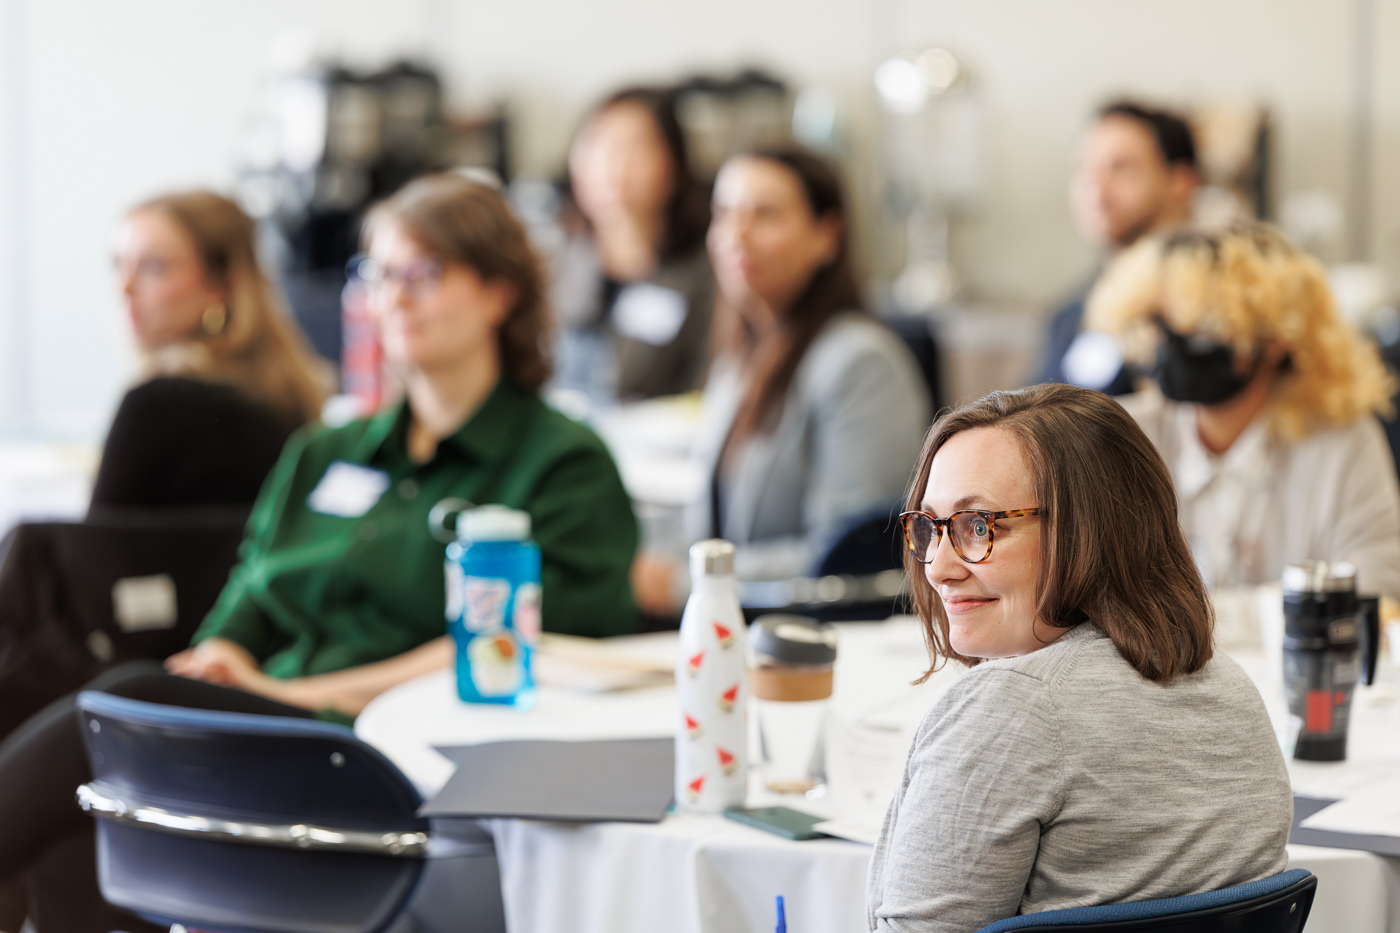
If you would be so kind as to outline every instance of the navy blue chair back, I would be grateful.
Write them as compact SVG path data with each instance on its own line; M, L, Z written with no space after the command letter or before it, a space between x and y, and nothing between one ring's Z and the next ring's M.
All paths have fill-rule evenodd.
M78 696L79 717L95 780L79 790L80 803L98 817L98 876L103 895L109 902L160 922L216 931L265 931L269 933L374 933L391 925L416 887L427 852L427 821L417 816L421 797L396 767L344 727L307 720L187 709L153 704L86 691Z
M879 319L902 339L914 357L929 393L932 411L937 414L947 403L944 382L944 369L943 356L937 334L937 324L930 316L914 314L884 315Z
M1302 933L1316 892L1317 878L1306 870L1294 869L1262 880L1200 894L1120 904L1040 912L1008 918L983 927L978 933L1009 933L1022 930L1059 931L1066 933Z

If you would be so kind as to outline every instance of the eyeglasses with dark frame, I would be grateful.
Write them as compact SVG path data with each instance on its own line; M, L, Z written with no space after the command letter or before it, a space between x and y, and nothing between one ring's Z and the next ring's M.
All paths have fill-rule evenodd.
M1042 511L1038 507L998 511L965 509L954 512L942 520L922 510L906 511L899 515L909 549L919 563L928 564L934 559L934 552L945 531L949 534L953 549L959 558L968 563L980 563L986 561L991 555L995 538L996 521L1003 519L1039 515Z
M380 291L393 284L401 286L407 294L416 298L432 292L442 282L446 269L446 263L441 259L434 257L420 259L401 268L385 266L364 255L356 255L347 264L347 277L357 279L372 291Z

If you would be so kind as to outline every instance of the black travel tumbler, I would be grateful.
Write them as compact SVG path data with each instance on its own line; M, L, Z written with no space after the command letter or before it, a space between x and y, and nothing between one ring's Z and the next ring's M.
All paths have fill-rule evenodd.
M1337 761L1345 759L1350 706L1357 682L1372 682L1379 631L1378 598L1357 596L1355 568L1351 564L1311 561L1285 566L1282 576L1284 607L1283 674L1290 713L1301 723L1294 751L1296 760Z

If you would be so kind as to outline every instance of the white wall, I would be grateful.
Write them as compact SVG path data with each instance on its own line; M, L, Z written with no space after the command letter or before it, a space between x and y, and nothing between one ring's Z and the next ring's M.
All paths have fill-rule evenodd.
M1353 0L917 0L525 0L512 4L443 0L396 4L366 0L246 0L238 4L189 3L184 0L0 0L0 51L22 48L21 62L0 58L0 419L13 424L21 407L40 431L99 435L131 364L108 281L107 234L124 205L155 191L188 184L228 185L240 132L271 44L291 30L306 29L359 65L404 52L428 51L447 73L452 99L465 108L505 99L513 107L520 170L552 172L582 108L617 83L753 62L834 93L845 109L859 185L867 198L876 187L871 166L878 120L869 78L875 64L893 49L943 42L966 58L978 77L987 135L987 196L981 212L965 224L954 244L971 292L989 299L1049 303L1088 273L1094 258L1071 228L1064 191L1078 133L1092 108L1120 90L1183 103L1205 97L1263 99L1273 106L1278 130L1279 192L1318 187L1342 200L1348 180L1347 129L1352 99ZM1394 273L1400 263L1400 0L1374 0L1376 50L1373 242Z
M16 77L23 54L21 8L16 0L0 0L0 425L16 423L24 409L21 394L28 381L21 350L27 343L20 330L23 323L19 310L26 305L23 296L23 281L18 277L23 267L20 239L16 237L22 173L17 157L20 139L15 130L21 119L16 107L21 95Z

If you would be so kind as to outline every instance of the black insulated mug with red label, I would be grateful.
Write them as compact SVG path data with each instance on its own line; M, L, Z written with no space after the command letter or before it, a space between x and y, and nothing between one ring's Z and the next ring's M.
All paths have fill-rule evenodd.
M1282 577L1284 607L1283 669L1285 690L1290 713L1300 724L1294 751L1295 759L1338 762L1346 757L1347 731L1352 700L1358 683L1371 683L1374 675L1379 629L1378 598L1357 596L1355 567L1350 564L1311 561L1285 566Z

